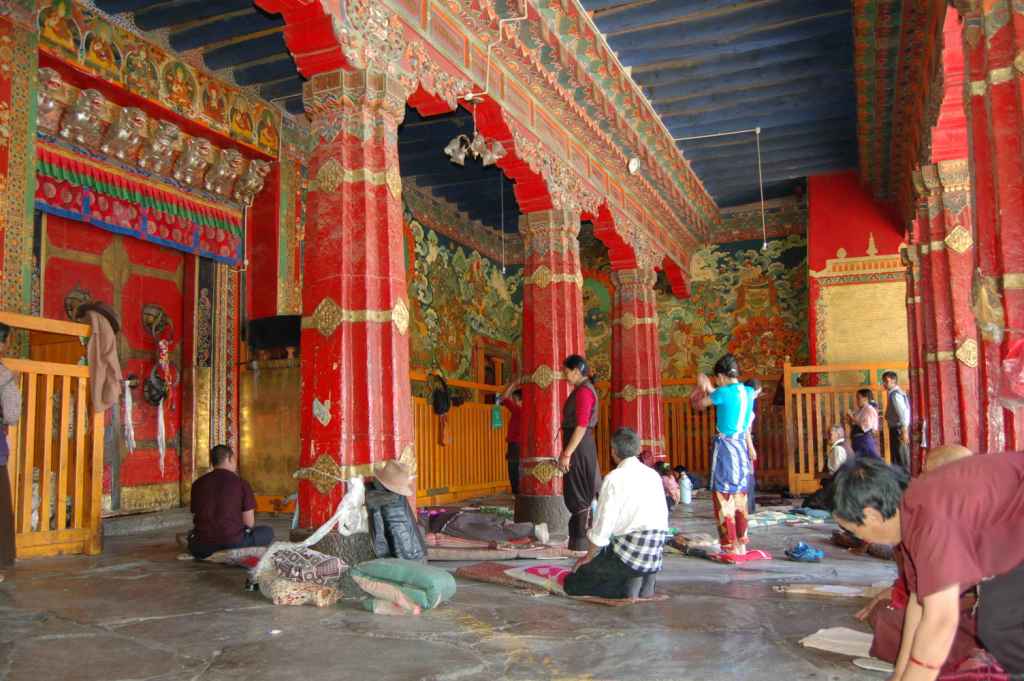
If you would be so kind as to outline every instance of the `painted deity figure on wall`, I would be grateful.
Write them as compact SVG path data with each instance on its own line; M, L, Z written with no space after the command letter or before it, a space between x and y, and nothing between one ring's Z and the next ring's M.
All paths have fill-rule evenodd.
M806 242L801 236L769 240L766 250L758 242L743 242L706 246L693 255L690 269L691 297L685 301L661 292L658 297L660 341L664 349L663 372L668 378L688 378L726 352L733 352L749 373L768 375L778 374L786 355L797 361L806 354Z
M232 135L249 142L253 142L253 124L252 117L248 109L248 105L242 98L236 98L232 106L230 118L231 129Z
M84 59L86 66L92 69L109 80L120 81L121 61L121 52L114 39L112 27L104 23L97 22L86 36L84 46Z
M264 110L261 115L258 130L258 143L261 148L271 151L276 151L279 143L279 136L272 113L268 110Z
M203 113L208 119L219 124L225 124L226 108L226 98L220 85L213 81L207 81L203 89L202 98Z
M179 62L172 62L164 67L163 82L165 95L174 108L181 113L189 114L193 113L197 87L194 78L185 65Z
M54 0L51 4L40 11L38 19L38 25L41 41L64 52L68 56L74 58L78 55L81 37L81 33L74 17L72 0Z
M157 68L153 61L147 54L145 48L140 48L127 54L124 60L124 75L125 83L130 91L150 99L157 99L159 95L159 78Z

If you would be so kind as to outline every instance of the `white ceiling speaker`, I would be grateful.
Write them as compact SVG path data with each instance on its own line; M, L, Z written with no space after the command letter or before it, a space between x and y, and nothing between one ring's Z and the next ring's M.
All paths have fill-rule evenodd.
M640 161L638 157L633 157L628 160L627 168L630 175L636 175L640 168Z

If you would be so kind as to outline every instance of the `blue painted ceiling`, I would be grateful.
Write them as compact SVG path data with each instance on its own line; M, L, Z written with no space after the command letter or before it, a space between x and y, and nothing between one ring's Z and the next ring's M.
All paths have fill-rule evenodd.
M791 194L805 176L857 167L856 110L853 69L851 0L581 0L617 55L643 89L673 137L691 137L760 127L762 160L766 199ZM738 205L760 199L755 134L744 134L676 142L720 207Z
M581 0L623 63L642 87L674 137L704 135L760 126L766 197L788 195L808 175L857 166L850 0ZM293 114L302 114L301 78L283 41L284 20L260 11L250 0L94 0L99 8L111 14L130 12L140 30L165 32L172 48L179 51L200 50L208 70L229 74L238 84L255 87L263 98L274 101ZM492 226L515 232L517 207L509 181L499 187L499 171L468 158L465 167L454 166L442 152L446 143L459 132L472 133L472 122L465 110L425 120L410 109L399 134L401 172L481 221ZM754 134L679 142L681 149L721 207L755 201L759 198Z

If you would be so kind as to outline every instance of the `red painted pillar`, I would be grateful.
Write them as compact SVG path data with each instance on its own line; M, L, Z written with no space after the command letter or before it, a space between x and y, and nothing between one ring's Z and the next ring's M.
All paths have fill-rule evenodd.
M912 433L911 438L911 469L915 474L922 455L921 425L923 422L927 398L923 370L923 352L921 348L920 331L921 316L919 282L920 268L915 231L916 219L908 231L907 265L906 276L908 331L908 375L909 379L908 392L910 396Z
M931 204L928 190L925 186L921 171L915 171L914 179L918 197L918 215L915 228L919 239L917 249L920 273L917 290L920 296L919 308L921 322L919 340L922 350L926 401L924 426L928 445L933 446L942 442L939 377L936 359L936 338L935 315L932 288L932 268L929 245Z
M652 266L613 271L612 277L615 287L612 317L612 428L629 427L640 435L643 450L651 461L665 460L661 387L661 375L657 309L654 287L657 276Z
M925 165L920 169L927 192L928 221L927 226L927 252L924 256L928 262L932 314L929 323L934 329L934 337L930 339L929 361L934 362L937 382L931 395L935 400L939 416L938 427L930 441L933 446L960 443L960 436L957 379L954 354L955 345L954 340L948 264L945 253L945 219L942 207L942 192L937 169L934 165Z
M945 287L949 300L953 337L953 363L956 373L957 389L954 395L943 394L943 399L950 399L955 405L958 412L959 432L959 443L977 452L981 446L978 391L979 387L978 372L979 350L976 324L971 306L971 285L974 265L973 230L971 210L971 192L969 167L965 159L939 161L937 170L942 187L942 202L943 230L936 235L943 241L946 278Z
M516 500L516 519L534 522L547 522L552 533L560 534L566 531L568 516L562 497L562 482L554 464L562 449L561 417L563 404L569 393L569 385L562 379L561 369L564 359L571 354L584 354L582 287L578 237L581 217L577 211L554 209L521 215L520 226L525 252L522 343L524 376L524 452L521 458L520 492Z
M987 96L987 66L986 43L981 12L975 12L964 17L963 32L963 47L966 73L968 74L970 99L966 106L971 169L973 173L975 237L977 243L975 261L977 284L984 284L990 291L998 291L996 220L997 207L994 164L991 146ZM980 428L981 451L997 452L1005 449L1004 422L1004 411L995 399L997 389L1000 363L1000 343L982 327L980 335L979 368Z
M309 204L303 290L302 352L302 425L299 497L301 526L316 527L331 515L344 492L338 480L371 473L373 464L393 457L415 466L409 370L409 313L403 247L403 224L396 130L404 114L405 96L396 80L377 72L337 71L314 76L305 86L306 112L311 114L317 144L310 161Z

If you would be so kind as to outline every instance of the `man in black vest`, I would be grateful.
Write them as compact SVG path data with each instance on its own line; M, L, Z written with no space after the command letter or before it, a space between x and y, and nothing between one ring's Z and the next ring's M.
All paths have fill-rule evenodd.
M899 387L897 374L892 371L886 371L882 377L882 384L888 394L888 398L885 417L889 430L889 440L891 463L899 466L909 473L910 467L909 445L910 441L910 417L911 413L909 399L905 392Z

